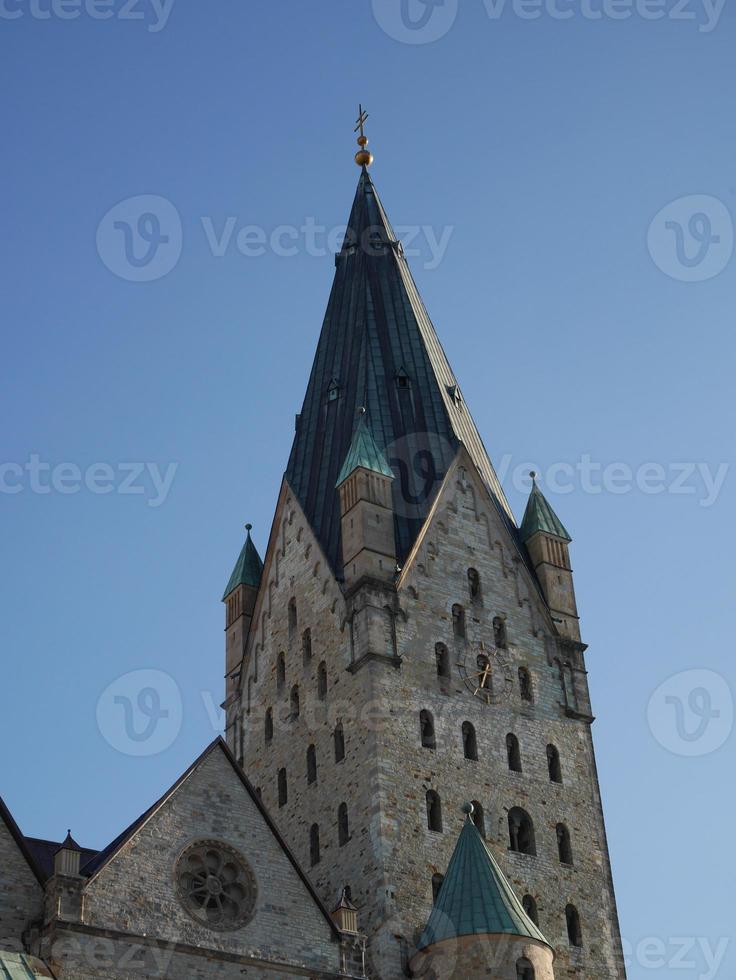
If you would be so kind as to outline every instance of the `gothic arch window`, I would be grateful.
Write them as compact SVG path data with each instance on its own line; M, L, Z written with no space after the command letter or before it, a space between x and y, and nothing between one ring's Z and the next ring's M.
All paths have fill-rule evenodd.
M327 679L327 668L324 661L320 663L318 670L317 687L317 692L319 700L325 701L327 697L328 680Z
M469 568L467 572L469 591L471 602L478 603L481 598L481 580L478 571L474 568Z
M579 948L583 946L583 940L579 913L575 907L571 904L566 907L565 911L568 937L569 941L572 946Z
M274 730L273 719L273 710L270 706L266 712L264 726L264 735L266 744L270 744L273 739Z
M320 859L320 848L319 827L317 824L313 824L310 829L310 863L312 867L319 863Z
M437 643L435 646L435 653L437 673L438 678L444 681L449 681L451 676L449 651L443 643Z
M435 791L431 790L426 793L427 820L428 830L436 832L442 833L442 820L441 801L439 796Z
M551 782L562 783L562 774L559 750L552 744L548 744L546 751L548 764L549 776Z
M308 667L311 662L312 656L312 652L311 629L308 628L304 630L302 637L302 645L303 667Z
M334 742L335 762L338 763L344 760L345 756L345 744L344 731L342 723L338 722L334 731Z
M276 669L277 689L279 692L283 691L286 680L286 665L284 652L278 654Z
M472 801L473 809L472 820L477 830L478 830L482 837L486 836L484 813L482 805L477 801Z
M506 624L504 618L500 616L496 616L493 620L494 644L497 648L505 649L508 644Z
M452 606L452 612L453 634L456 639L464 639L466 635L465 612L464 607L458 603Z
M538 913L538 909L536 901L531 895L528 894L523 897L522 903L524 910L529 918L535 925L539 925Z
M520 748L518 739L514 734L509 733L506 738L506 743L508 763L509 770L513 772L522 773L522 768Z
M288 800L287 773L285 768L281 768L278 772L278 804L280 808L287 804Z
M517 975L517 980L535 980L536 977L535 970L531 962L527 958L522 958L517 961L516 967Z
M290 709L291 719L294 720L298 718L300 713L300 702L299 689L298 685L294 685L291 691L290 700Z
M444 880L444 876L436 872L432 877L432 890L433 904L436 903L438 897Z
M420 722L421 744L423 748L427 748L432 750L436 750L436 739L432 713L427 710L420 711Z
M338 809L338 831L339 845L344 846L350 839L347 803L342 802Z
M474 726L469 721L465 721L462 726L462 734L464 757L469 760L476 761L478 760L477 738Z
M510 841L510 851L535 856L536 852L534 829L532 821L528 813L519 807L511 809L508 817Z
M532 679L530 671L525 667L520 667L518 671L520 691L522 700L528 703L533 703L534 699Z
M568 865L573 865L573 858L570 834L568 829L564 824L560 823L556 828L559 859L561 863Z
M317 766L316 749L313 744L308 747L307 754L307 780L309 784L315 783L317 780Z
M292 597L289 602L288 607L288 626L290 639L293 637L297 629L298 623L298 619L296 599Z

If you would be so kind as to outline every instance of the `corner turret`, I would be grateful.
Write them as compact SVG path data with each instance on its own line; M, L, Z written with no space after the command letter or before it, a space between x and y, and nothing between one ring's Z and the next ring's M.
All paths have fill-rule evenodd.
M246 540L226 588L222 600L226 605L226 694L228 699L237 687L237 674L245 652L245 646L252 618L263 569L263 563L251 538L252 524L246 524Z

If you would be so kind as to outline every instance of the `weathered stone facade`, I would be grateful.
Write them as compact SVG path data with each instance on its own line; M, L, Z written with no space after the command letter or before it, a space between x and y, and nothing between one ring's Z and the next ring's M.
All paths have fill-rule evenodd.
M285 485L279 502L242 678L242 744L236 748L282 832L306 868L310 867L310 827L319 826L320 860L308 872L327 905L336 901L342 887L349 884L369 941L374 974L384 980L401 977L432 906L432 875L445 872L461 823L460 805L469 799L481 804L488 843L520 896L533 896L543 932L556 949L558 975L591 980L620 980L625 976L594 755L583 645L559 635L548 608L466 453L461 450L442 487L427 523L395 584L366 579L344 592L334 578L293 495ZM493 618L504 619L508 642L509 677L498 703L485 704L464 684L461 664L472 663L480 642L493 647ZM509 810L520 807L532 817L537 855L510 852ZM426 795L431 789L441 797L443 833L428 830ZM579 910L583 946L570 945L566 919L568 904ZM463 757L462 723L472 722L477 736L478 761ZM559 861L557 824L568 827L573 853L572 866ZM519 742L523 772L510 772L505 737L512 732ZM436 749L422 748L420 711L433 716ZM438 678L435 644L446 644L452 666L449 681ZM547 745L559 750L563 783L550 781ZM340 846L338 805L347 804L351 838ZM339 721L345 734L345 760L335 763L333 731ZM465 608L465 638L453 636L452 606ZM521 700L518 668L530 671L533 702ZM317 780L308 782L306 755L309 745L316 747ZM327 665L328 687L324 702L317 696L319 664ZM467 569L480 573L480 597L470 600ZM310 629L311 661L304 665L300 636ZM274 716L273 738L265 739L264 715L270 707ZM279 770L286 770L287 800L279 804ZM291 691L299 685L299 717L293 716ZM276 662L285 654L286 680L279 682ZM234 710L230 718L231 737L241 730ZM288 608L295 599L297 616L290 624Z
M43 905L43 889L22 851L10 828L16 829L8 813L5 820L0 819L0 948L20 951L24 949L23 938L31 924L41 916Z

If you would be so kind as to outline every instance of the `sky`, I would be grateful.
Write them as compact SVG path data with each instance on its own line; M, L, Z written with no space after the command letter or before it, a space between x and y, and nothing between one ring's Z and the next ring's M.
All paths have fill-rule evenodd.
M263 553L333 275L334 242L348 215L358 177L353 130L359 102L368 108L374 182L407 248L415 278L519 520L532 468L569 532L595 713L595 739L630 978L729 979L736 975L730 818L734 810L733 515L733 216L736 209L736 141L733 122L736 10L704 0L439 0L189 2L185 1L1 0L0 73L3 91L3 304L0 618L3 670L0 692L0 791L26 834L61 840L68 827L85 847L102 847L163 792L218 732L223 691L223 591L249 523ZM125 737L116 708L166 720L147 741Z

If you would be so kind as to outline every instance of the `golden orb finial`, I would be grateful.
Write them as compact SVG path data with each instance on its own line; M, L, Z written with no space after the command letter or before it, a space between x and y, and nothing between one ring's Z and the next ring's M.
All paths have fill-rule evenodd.
M357 140L360 150L356 153L355 158L356 164L361 167L370 167L374 161L373 154L366 148L369 141L364 132L364 127L365 123L370 116L359 104L359 114L354 132L361 132Z

